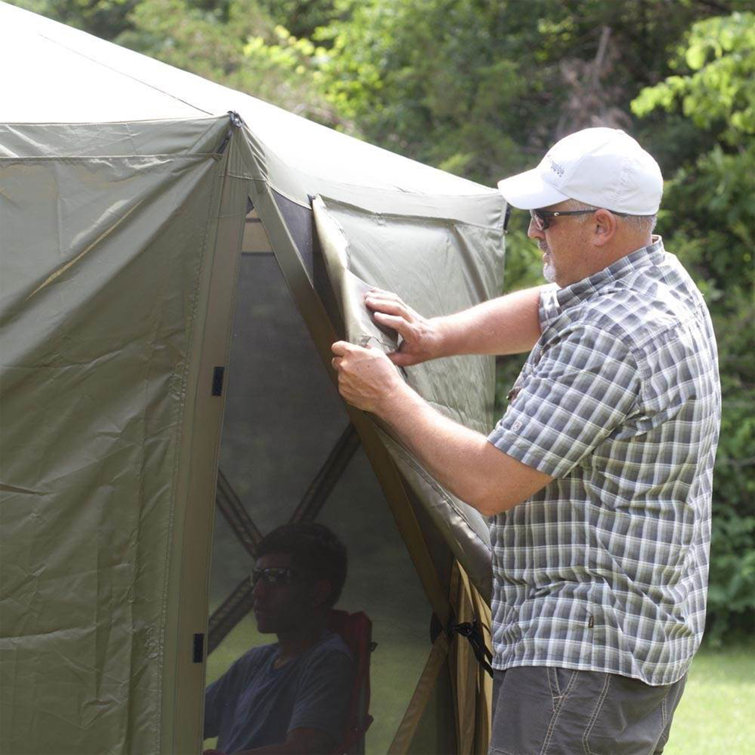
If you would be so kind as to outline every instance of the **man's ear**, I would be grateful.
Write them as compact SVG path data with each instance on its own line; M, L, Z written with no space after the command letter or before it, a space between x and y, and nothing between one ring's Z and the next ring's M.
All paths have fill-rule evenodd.
M594 242L596 246L603 246L609 243L615 237L618 226L617 218L610 211L603 209L599 209L594 214L595 231L594 232Z
M313 607L320 607L328 601L332 592L332 586L329 580L325 579L318 579L313 583L310 594L311 603Z

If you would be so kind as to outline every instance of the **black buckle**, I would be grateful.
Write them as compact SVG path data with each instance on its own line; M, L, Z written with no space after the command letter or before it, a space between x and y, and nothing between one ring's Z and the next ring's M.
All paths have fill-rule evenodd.
M451 623L450 628L449 635L456 633L468 640L478 662L487 673L492 677L494 672L491 665L492 657L492 652L487 648L479 622L475 620L471 622L465 622L457 624Z

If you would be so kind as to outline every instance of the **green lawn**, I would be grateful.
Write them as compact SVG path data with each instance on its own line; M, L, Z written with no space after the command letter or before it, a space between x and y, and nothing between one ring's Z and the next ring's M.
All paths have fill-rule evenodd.
M755 755L755 642L717 650L704 648L696 657L690 671L685 691L675 716L669 741L663 755Z

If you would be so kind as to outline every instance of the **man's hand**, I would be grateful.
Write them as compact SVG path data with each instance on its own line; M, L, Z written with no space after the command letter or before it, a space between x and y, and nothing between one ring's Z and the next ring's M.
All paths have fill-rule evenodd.
M339 391L345 400L357 408L382 416L389 405L394 394L406 387L396 368L381 350L374 348L365 348L342 341L333 344L332 349L333 354L332 365L337 370Z
M398 350L388 355L389 359L398 366L408 366L420 363L440 356L441 338L437 320L424 318L402 301L396 294L378 289L373 289L365 295L365 304L373 313L374 318L377 323L397 331L402 339Z

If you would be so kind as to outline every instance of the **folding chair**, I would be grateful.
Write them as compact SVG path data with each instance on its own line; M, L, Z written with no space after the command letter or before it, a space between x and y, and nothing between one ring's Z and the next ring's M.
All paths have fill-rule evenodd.
M374 719L369 715L370 693L370 664L371 654L377 645L371 640L372 623L364 612L349 613L341 610L332 610L328 623L329 630L339 634L351 652L355 666L355 673L348 713L341 742L337 748L333 751L333 755L363 755L365 751L365 733Z

